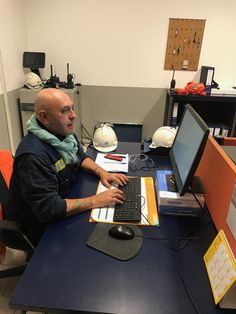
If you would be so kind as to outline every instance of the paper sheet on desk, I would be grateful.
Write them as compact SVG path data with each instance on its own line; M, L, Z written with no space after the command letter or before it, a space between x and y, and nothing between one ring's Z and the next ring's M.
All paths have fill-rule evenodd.
M153 183L153 179L150 177L141 177L141 194L146 201L142 204L142 217L140 223L128 223L126 224L143 225L159 225L159 221L158 216L155 195ZM114 209L114 205L110 205L112 206L100 208L96 208L91 211L90 222L114 223L113 221ZM100 181L97 190L97 194L107 190L107 188L103 186Z
M118 156L122 156L123 158L123 160L121 162L105 158L106 154L100 153L98 153L96 158L95 162L104 169L109 172L122 172L126 173L128 172L129 156L128 154L113 154L111 155Z

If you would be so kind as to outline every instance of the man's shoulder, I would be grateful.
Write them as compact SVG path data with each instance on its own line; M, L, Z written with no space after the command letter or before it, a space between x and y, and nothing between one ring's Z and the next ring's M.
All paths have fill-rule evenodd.
M32 134L30 133L28 133L21 141L16 151L16 155L20 153L25 150L30 150L34 151L38 146L39 144L40 146L42 145L41 140Z
M46 154L48 155L48 153L54 151L53 147L52 146L47 144L34 135L30 133L28 133L22 140L19 145L16 151L15 158L19 157L20 155L27 154L33 154L42 156Z
M33 134L31 133L29 133L25 136L24 136L20 143L18 148L26 144L27 143L37 143L42 140L40 140L40 139Z

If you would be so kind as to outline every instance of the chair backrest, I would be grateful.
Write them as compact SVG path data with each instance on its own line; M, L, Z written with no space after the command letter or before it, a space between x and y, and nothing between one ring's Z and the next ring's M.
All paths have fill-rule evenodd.
M9 191L10 179L12 174L13 166L13 157L10 151L0 150L0 253L0 257L4 257L7 247L23 251L25 251L27 255L27 260L19 265L12 265L6 269L0 270L0 278L4 278L14 276L18 276L22 274L27 266L28 262L34 251L34 246L28 238L20 224L16 222L12 221L5 220L4 214L4 210L7 206Z
M33 251L34 247L28 238L25 234L22 227L18 224L14 222L4 220L4 209L6 208L8 200L9 188L10 180L13 168L13 157L10 151L0 150L0 212L2 209L2 219L0 229L0 237L2 242L9 247L14 248L20 250L29 251L29 250ZM1 221L1 214L0 219Z
M0 219L2 215L3 217L4 215L4 209L6 206L7 201L8 197L8 192L13 165L13 157L10 151L6 150L0 150L0 208L1 206L0 213Z
M13 162L14 160L12 155L10 151L6 150L0 150L0 170L8 187L9 187L10 181L11 176L13 167Z

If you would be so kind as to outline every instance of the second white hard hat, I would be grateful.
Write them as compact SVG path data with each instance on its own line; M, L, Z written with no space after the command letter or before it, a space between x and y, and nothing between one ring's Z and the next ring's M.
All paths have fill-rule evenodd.
M110 123L102 122L104 123L99 123L95 128L93 136L93 144L96 149L101 152L110 152L116 149L118 144L116 134Z
M152 138L152 142L149 147L152 148L162 147L166 147L168 148L172 146L176 133L176 129L168 126L165 126L158 128L154 133Z
M38 89L43 88L44 85L41 79L38 75L33 72L30 72L25 75L24 85L31 89Z

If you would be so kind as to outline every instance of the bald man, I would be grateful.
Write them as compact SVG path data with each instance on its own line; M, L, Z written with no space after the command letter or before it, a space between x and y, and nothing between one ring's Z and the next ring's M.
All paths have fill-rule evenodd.
M109 173L100 167L90 158L84 153L75 134L75 125L76 115L74 111L74 104L68 95L58 89L49 88L43 89L37 94L35 101L35 113L27 123L28 134L23 139L17 149L14 161L13 170L10 185L10 197L6 212L7 219L19 222L25 225L28 235L36 246L48 224L57 220L73 214L77 214L89 209L106 206L109 204L124 203L124 194L118 189L111 189L105 192L85 198L71 199L65 197L70 186L81 168L88 171L95 173L106 187L110 188L110 183L115 182L121 185L127 184L128 178L121 174Z

